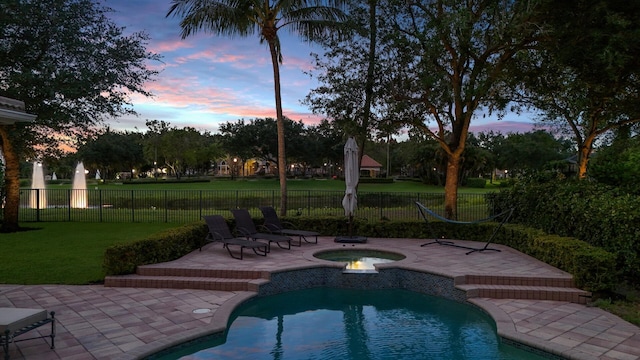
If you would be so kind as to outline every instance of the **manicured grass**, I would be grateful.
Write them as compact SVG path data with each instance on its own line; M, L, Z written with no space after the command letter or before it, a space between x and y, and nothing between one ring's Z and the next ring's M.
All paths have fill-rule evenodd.
M103 255L106 248L114 244L130 242L144 238L153 233L169 228L179 226L175 224L158 223L75 223L54 222L50 223L22 223L21 226L31 228L32 230L0 235L2 250L0 254L0 284L86 284L103 281L104 276L102 270Z
M160 179L156 182L145 180L143 184L136 184L137 179L133 183L110 181L106 183L98 183L94 180L88 180L88 189L118 189L183 190L280 190L278 179L250 179L240 178L233 180L226 178L213 178L209 177L207 182L183 183L168 183ZM404 180L391 183L359 183L358 191L371 192L419 192L440 193L444 192L444 187L440 186L426 185L418 181ZM343 191L345 187L344 180L336 179L289 179L287 183L288 190L312 190ZM499 190L498 183L492 184L487 183L487 188L472 188L462 187L458 189L459 193L482 193ZM62 185L50 184L48 188L71 188L68 184Z

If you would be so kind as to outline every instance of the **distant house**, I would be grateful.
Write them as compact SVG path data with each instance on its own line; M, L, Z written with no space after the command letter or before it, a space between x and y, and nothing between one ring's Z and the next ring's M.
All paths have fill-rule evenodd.
M360 169L361 176L377 177L381 173L382 165L375 160L369 156L365 154L362 158Z

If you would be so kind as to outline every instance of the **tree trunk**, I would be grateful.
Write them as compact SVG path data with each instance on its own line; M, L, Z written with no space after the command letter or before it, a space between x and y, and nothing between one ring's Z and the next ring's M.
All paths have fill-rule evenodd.
M586 179L587 175L587 171L590 155L592 151L592 142L585 141L579 149L578 158L578 178L581 180Z
M278 154L278 170L280 185L280 215L285 217L287 209L287 182L286 173L287 169L286 165L285 142L284 123L282 107L279 68L279 60L277 50L276 52L275 40L270 40L269 45L273 68L274 78L275 100L276 104L277 126Z
M459 177L460 157L459 155L454 154L448 156L445 186L445 218L453 220L457 220L457 198Z
M19 213L20 191L19 179L20 173L19 158L12 145L9 136L7 126L0 126L0 134L2 153L5 159L5 173L4 178L5 182L6 194L5 204L3 214L3 221L0 228L0 232L14 232L19 230L18 217Z

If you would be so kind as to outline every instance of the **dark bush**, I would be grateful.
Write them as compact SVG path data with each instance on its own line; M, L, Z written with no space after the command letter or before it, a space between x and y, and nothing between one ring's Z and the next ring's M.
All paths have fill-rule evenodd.
M616 255L618 269L624 279L636 282L640 272L640 259L638 254L640 247L640 197L623 192L619 189L587 181L555 179L545 179L541 182L539 178L534 181L521 181L512 188L502 190L487 197L488 203L498 209L510 206L516 207L512 221L542 230L546 232L580 239L594 246L600 247Z
M185 255L198 248L204 244L204 239L207 233L207 229L203 222L197 222L161 232L152 235L146 239L129 244L116 245L106 249L103 264L103 268L106 275L118 275L134 273L137 266L141 265L159 263L177 259Z

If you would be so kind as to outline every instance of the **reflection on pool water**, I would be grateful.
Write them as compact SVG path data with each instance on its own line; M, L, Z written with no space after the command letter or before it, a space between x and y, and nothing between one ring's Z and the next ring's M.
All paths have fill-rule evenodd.
M238 308L234 313L226 339L219 337L189 347L160 359L350 359L354 360L395 359L441 359L532 360L545 358L502 343L496 335L494 322L482 312L468 305L440 298L399 289L375 290L360 290L325 288L314 288L285 293L252 300Z
M391 252L374 250L366 250L358 249L356 250L335 250L325 251L314 254L315 257L320 259L338 262L347 262L346 270L374 270L375 268L374 264L387 263L404 259L406 257L400 254Z

